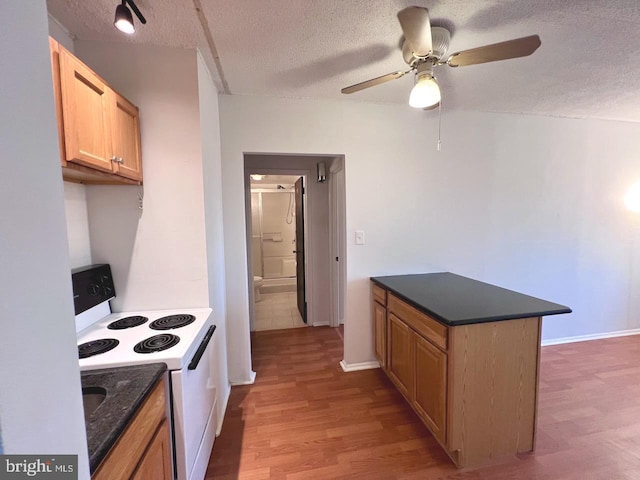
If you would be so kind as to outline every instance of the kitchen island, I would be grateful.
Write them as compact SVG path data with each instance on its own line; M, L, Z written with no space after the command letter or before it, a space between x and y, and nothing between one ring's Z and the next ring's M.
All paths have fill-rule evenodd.
M375 339L375 353L382 368L458 467L478 466L534 449L542 317L572 312L568 307L450 273L444 273L372 277L372 309Z

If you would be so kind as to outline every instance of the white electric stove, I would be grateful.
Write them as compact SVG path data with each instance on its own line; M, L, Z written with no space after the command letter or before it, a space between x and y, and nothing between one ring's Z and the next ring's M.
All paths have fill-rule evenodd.
M109 265L95 265L76 270L72 273L78 332L77 337L80 370L87 370L155 363L165 363L169 372L171 399L172 438L174 447L174 475L179 480L203 480L217 430L216 397L213 363L214 343L212 337L215 331L210 308L187 308L171 310L155 310L112 313L108 301L116 295Z
M78 360L82 370L102 368L106 365L113 367L164 362L169 370L179 370L186 366L212 322L210 318L211 309L184 309L111 313L78 333L78 343L81 355L90 355ZM90 354L106 350L102 353Z

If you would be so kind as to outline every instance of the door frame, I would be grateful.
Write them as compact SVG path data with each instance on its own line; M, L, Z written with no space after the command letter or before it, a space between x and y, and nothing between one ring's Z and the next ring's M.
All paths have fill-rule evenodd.
M329 215L331 267L331 286L330 290L331 308L330 326L337 327L344 322L346 287L346 204L345 194L346 191L344 157L340 156L334 161L329 170ZM336 257L340 261L335 261Z
M253 256L251 206L251 187L250 174L275 175L282 175L301 176L305 178L304 185L307 185L312 177L312 172L306 169L294 169L272 168L266 167L249 169L245 167L244 172L245 203L246 243L247 260L249 304L250 331L254 331L255 313L255 305L253 277L254 277L252 260ZM314 301L312 293L313 281L313 270L309 258L313 251L314 245L313 240L309 234L309 203L313 201L308 193L308 189L305 188L304 201L303 205L305 221L304 223L305 249L308 253L305 257L305 296L307 304L307 326L314 326Z

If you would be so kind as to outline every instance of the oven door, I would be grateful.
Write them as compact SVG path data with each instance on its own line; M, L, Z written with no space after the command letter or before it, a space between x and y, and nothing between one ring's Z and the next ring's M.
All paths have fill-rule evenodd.
M213 341L210 341L216 326L211 326L200 343L196 352L188 365L181 370L172 371L171 376L173 404L172 408L174 427L174 434L176 461L177 480L203 480L215 437L217 422L215 410L216 397L215 380L213 374Z

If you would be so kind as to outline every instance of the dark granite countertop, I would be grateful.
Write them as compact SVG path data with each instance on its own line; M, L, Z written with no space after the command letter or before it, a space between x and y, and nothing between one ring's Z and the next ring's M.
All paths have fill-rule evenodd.
M573 311L568 307L447 272L437 273L375 277L371 277L372 281L378 284L413 306L426 313L447 326L454 326L514 319L569 313Z
M138 366L131 366L85 371L81 372L81 382L83 390L94 388L103 388L106 392L106 398L91 415L86 422L87 437L91 474L95 471L119 437L124 431L137 411L167 368L163 362Z

